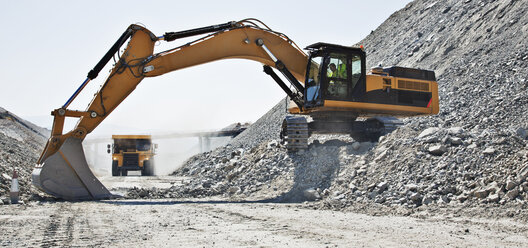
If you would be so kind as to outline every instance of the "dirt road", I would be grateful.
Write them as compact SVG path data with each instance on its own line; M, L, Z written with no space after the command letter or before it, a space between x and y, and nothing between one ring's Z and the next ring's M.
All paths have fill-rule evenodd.
M406 217L379 217L360 214L304 209L301 205L257 203L239 203L223 201L179 201L145 201L116 200L112 201L70 203L66 202L44 203L27 206L2 206L0 217L0 246L35 247L67 246L160 247L168 246L195 247L333 247L390 246L413 247L478 246L503 247L507 246L522 247L528 243L526 224L513 223L507 220L499 221L492 221L461 219L444 220L440 218L423 220Z
M35 247L71 246L76 247L256 247L443 247L487 246L492 247L524 247L528 242L528 225L511 219L493 220L485 220L466 217L450 218L439 216L422 219L407 217L383 216L372 216L348 212L309 209L303 204L289 204L250 202L236 202L220 199L172 199L168 200L110 200L95 202L32 202L26 205L8 205L0 206L0 246ZM118 188L125 188L140 181L145 188L154 185L173 185L179 183L173 178L151 178L147 180L132 177L105 179L107 185L112 182ZM173 180L167 184L163 184L167 180Z

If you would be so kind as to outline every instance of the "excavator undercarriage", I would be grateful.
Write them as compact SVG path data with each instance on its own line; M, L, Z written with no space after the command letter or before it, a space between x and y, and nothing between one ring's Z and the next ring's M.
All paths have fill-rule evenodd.
M308 139L314 134L344 134L349 135L355 140L359 142L363 142L367 141L374 142L378 141L379 137L392 132L403 124L399 119L392 117L375 117L359 121L347 119L315 119L309 122L307 117L291 115L284 119L280 136L289 151L295 151L309 148Z
M170 32L158 37L145 28L137 25L131 25L119 38L111 48L88 74L87 78L62 107L53 111L54 121L51 136L37 163L32 175L34 185L53 196L69 200L104 199L114 197L90 171L82 147L82 142L135 88L145 78L159 76L169 72L217 60L234 58L252 60L264 65L264 72L272 77L291 100L281 134L290 150L307 149L310 135L318 133L339 133L348 134L358 140L376 140L380 136L393 130L401 123L394 117L404 117L430 115L439 113L438 88L433 71L398 67L375 68L366 73L366 56L362 47L350 47L318 42L307 47L308 55L284 34L273 30L255 18L240 21L177 32ZM69 110L69 105L91 80L95 79L104 66L117 54L117 60L109 75L85 111ZM155 43L163 40L169 41L201 34L206 36L166 51L154 53ZM75 128L67 133L62 132L66 116L80 119ZM282 74L282 78L276 74L275 69ZM119 50L126 44L124 51Z

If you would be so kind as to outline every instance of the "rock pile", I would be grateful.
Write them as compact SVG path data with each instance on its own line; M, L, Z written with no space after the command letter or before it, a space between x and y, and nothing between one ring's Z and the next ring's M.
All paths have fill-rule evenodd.
M0 107L0 195L1 199L0 204L5 204L9 203L9 193L12 180L13 171L16 170L19 176L20 192L20 199L25 202L31 199L34 194L39 193L31 185L31 173L41 151L49 135L48 131L22 119Z
M371 201L388 205L402 205L412 207L424 204L474 201L482 203L505 203L509 201L526 201L528 197L526 177L528 165L526 140L519 138L515 133L497 132L493 133L466 131L459 127L443 128L430 128L423 131L413 129L413 125L409 124L381 140L368 154L350 159L351 166L345 166L341 178L342 184L333 184L332 190L346 193L346 201Z
M280 201L297 201L326 199L343 206L357 202L367 202L371 201L387 205L400 205L414 207L424 204L475 201L483 203L505 203L509 201L525 201L528 197L528 150L526 140L519 138L516 133L501 133L498 139L489 133L466 132L461 128L430 128L423 131L414 130L408 125L381 139L380 143L358 142L346 137L315 136L317 140L305 151L291 154L275 139L247 151L241 148L229 153L230 146L205 154L206 159L195 157L188 161L186 166L176 173L194 177L190 184L168 190L175 196L190 196L195 197L216 195L233 196L257 196ZM442 147L441 152L431 149L431 147Z
M326 206L342 207L359 202L377 203L389 206L406 206L411 208L433 204L504 204L512 202L527 203L528 145L527 139L528 119L528 83L526 75L528 64L528 13L528 5L515 0L443 1L416 0L394 14L360 43L366 46L368 65L398 65L436 70L442 111L436 116L406 119L404 126L375 143L358 143L348 137L332 135L312 137L309 149L301 153L288 154L277 138L285 107L275 108L262 118L268 124L243 133L244 142L236 143L192 158L175 174L193 176L191 183L182 188L167 190L176 195L197 196L216 195L256 197L282 201L318 200Z

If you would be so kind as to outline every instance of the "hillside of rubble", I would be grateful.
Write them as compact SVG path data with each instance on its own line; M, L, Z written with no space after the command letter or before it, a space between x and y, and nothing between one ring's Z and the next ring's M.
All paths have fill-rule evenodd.
M519 214L528 215L520 209L526 208L528 200L528 144L527 140L528 116L528 84L526 72L528 65L528 6L523 1L507 0L494 1L490 0L441 1L417 0L390 16L385 22L359 43L366 47L368 67L396 65L434 70L438 81L441 109L439 115L404 119L405 125L374 143L354 141L351 137L335 135L320 135L311 138L309 149L296 153L288 153L279 140L278 131L285 113L285 105L281 102L255 123L253 128L246 130L238 141L210 152L192 157L174 174L194 177L190 184L163 192L147 192L153 197L163 195L197 197L215 195L283 201L318 201L322 207L341 208L364 203L383 205L389 207L418 208L424 206L442 206L448 204L456 206L525 206L511 208L507 215ZM138 192L130 192L130 198Z
M17 171L20 188L20 200L27 201L36 193L35 188L31 187L31 172L37 160L39 155L42 150L49 135L49 130L45 129L33 124L0 107L0 195L1 199L0 204L9 203L8 198L14 169Z

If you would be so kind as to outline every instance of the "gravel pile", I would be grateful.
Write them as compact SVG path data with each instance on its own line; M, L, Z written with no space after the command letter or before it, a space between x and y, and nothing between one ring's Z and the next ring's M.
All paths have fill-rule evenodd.
M37 190L31 186L31 173L36 162L42 150L49 135L49 131L24 120L0 107L0 199L0 204L9 204L9 193L12 181L13 170L16 170L19 176L20 194L20 198L24 203L32 199L34 194L38 194Z
M525 209L528 204L528 118L528 84L526 72L528 65L528 5L523 1L497 0L435 1L417 0L395 13L361 42L366 48L369 67L381 64L407 66L435 70L439 84L441 111L437 116L405 119L403 127L373 143L359 143L346 136L331 135L311 137L309 150L289 155L277 138L284 111L284 107L276 108L258 120L266 125L246 130L239 142L189 159L175 174L192 177L191 183L183 187L145 194L161 197L165 195L197 197L215 195L234 197L267 199L274 201L317 201L320 207L343 208L365 203L412 209L445 205L454 206L510 206L514 209Z

